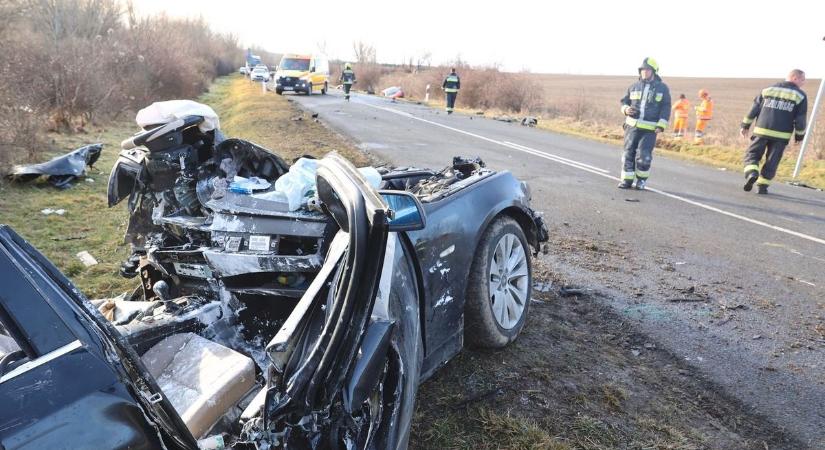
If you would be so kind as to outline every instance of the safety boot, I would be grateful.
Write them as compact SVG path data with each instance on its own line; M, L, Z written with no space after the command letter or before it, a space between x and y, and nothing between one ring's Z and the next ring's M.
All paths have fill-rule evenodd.
M646 186L646 179L638 179L636 180L635 189L640 190L645 190Z
M751 171L747 173L746 174L746 182L743 187L744 191L749 192L751 191L754 184L757 181L758 177L758 172L756 171Z
M632 188L633 182L633 180L624 180L618 184L617 187L617 188L622 189L628 189Z
M757 187L758 187L757 194L761 194L764 195L768 194L768 185L764 184L758 184Z

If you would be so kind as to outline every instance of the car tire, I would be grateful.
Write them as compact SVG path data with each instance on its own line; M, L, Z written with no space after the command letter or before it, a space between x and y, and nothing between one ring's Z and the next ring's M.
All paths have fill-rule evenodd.
M281 95L283 94L283 90L281 89L276 88L275 92L277 93L275 94Z
M312 83L309 83L307 88L306 93L307 96L311 96L312 95L313 87Z
M493 221L484 232L477 247L470 271L465 306L465 341L473 347L496 348L504 347L518 336L525 323L529 308L532 283L532 271L529 247L523 230L515 220L507 216L500 216Z
M322 95L326 95L328 90L328 84L329 83L325 82L323 88L322 87L321 93Z

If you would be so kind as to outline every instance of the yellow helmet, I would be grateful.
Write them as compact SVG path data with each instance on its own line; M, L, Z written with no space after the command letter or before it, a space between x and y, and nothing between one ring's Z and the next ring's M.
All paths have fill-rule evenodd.
M347 69L351 70L352 68L350 63L345 63L345 69Z

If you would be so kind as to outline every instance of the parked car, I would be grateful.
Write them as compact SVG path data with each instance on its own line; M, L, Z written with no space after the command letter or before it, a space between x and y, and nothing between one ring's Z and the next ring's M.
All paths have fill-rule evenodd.
M532 281L531 256L548 237L543 219L530 208L530 190L509 172L489 170L478 158L456 158L443 170L383 167L378 189L345 159L333 153L318 161L314 182L297 211L274 187L251 193L232 192L238 178L276 185L293 168L272 152L241 139L224 139L199 116L185 116L128 138L110 177L110 206L128 197L131 216L126 238L135 249L140 287L130 298L89 302L52 264L8 227L0 226L0 402L0 410L0 441L5 448L156 448L191 449L221 443L239 448L406 448L418 385L460 351L465 341L478 346L501 347L514 340L523 327L529 310Z
M270 73L268 69L264 66L262 67L257 67L252 70L250 77L252 81L264 81L266 82L270 81Z
M329 66L328 59L323 55L309 55L285 54L282 58L275 73L276 93L280 95L286 91L301 92L310 95L317 91L324 95L328 92L329 78Z
M241 66L239 69L239 74L243 75L247 75L249 71L247 67L245 66Z

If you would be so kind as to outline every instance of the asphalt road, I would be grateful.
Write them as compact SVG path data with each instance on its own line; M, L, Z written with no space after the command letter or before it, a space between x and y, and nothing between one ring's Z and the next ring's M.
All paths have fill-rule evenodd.
M319 114L320 120L357 142L360 147L395 165L439 168L449 165L453 155L479 156L494 170L509 170L531 184L534 208L544 212L552 236L548 262L567 282L592 289L596 298L611 305L664 348L690 362L705 377L814 448L825 448L825 273L825 192L776 183L767 197L742 191L742 174L655 154L648 192L617 190L621 148L484 118L446 113L411 103L394 103L382 98L355 94L348 104L335 89L328 96L289 96L306 108ZM585 250L556 245L567 241L590 242Z

